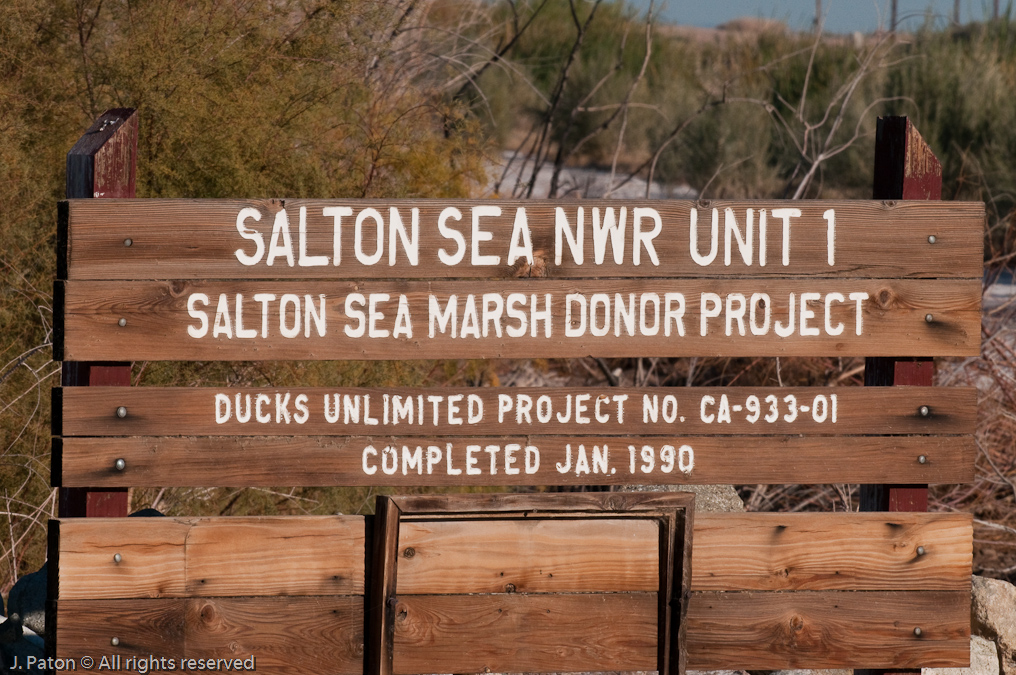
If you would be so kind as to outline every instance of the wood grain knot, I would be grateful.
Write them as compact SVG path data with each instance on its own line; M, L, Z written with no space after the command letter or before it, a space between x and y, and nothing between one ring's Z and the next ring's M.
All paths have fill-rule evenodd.
M548 269L544 250L534 251L532 264L525 260L520 260L515 263L510 271L510 276L516 278L546 278L548 275Z
M891 309L896 297L894 291L883 287L875 296L875 301L879 308L885 310Z
M210 603L202 605L200 612L200 619L206 624L210 624L216 622L217 618L217 614L215 606Z

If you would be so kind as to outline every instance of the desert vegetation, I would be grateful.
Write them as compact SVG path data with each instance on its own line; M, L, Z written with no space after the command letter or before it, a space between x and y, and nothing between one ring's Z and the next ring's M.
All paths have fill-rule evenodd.
M607 175L605 195L636 185L685 186L709 198L870 198L875 118L881 114L909 115L944 165L944 199L984 200L986 281L1013 268L1016 183L1016 26L1009 16L963 26L929 25L918 33L845 36L792 32L777 24L741 24L741 28L701 33L664 24L613 0L394 0L387 2L304 0L165 3L128 0L6 0L0 10L0 540L0 591L6 593L20 575L38 569L45 557L46 519L55 514L55 493L49 486L49 391L60 379L50 351L56 204L64 192L64 155L91 121L108 107L136 107L140 116L138 197L586 197L585 186L566 180L569 167L596 167ZM492 361L188 364L134 363L132 380L137 386L193 383L241 385L477 385L571 381L657 385L859 385L864 377L862 359L637 359L516 362ZM974 512L976 573L1016 579L1016 360L1011 301L986 302L981 359L939 362L940 383L978 385L982 398L977 483L933 489L932 508ZM372 507L367 489L296 489L284 486L273 489L136 490L131 508L154 507L171 514L356 513ZM748 508L758 510L857 509L857 486L738 486Z

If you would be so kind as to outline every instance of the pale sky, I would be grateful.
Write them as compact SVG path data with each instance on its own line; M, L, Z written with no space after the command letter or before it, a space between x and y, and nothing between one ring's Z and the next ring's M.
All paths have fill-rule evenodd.
M656 7L665 6L661 17L670 22L706 27L712 27L741 16L779 19L786 21L792 28L807 29L811 27L816 7L816 0L656 0ZM878 28L880 21L888 28L890 0L821 0L827 31L841 33L856 31L869 32ZM952 16L955 0L898 0L898 13L903 28L920 26L929 10L936 18L939 26L946 27ZM993 0L961 0L961 22L978 21L990 16ZM628 0L628 4L642 10L649 8L650 0ZM1003 13L1010 0L1002 0L1001 6Z

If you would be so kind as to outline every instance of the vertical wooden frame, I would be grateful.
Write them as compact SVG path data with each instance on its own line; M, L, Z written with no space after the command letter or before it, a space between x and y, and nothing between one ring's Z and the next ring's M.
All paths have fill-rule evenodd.
M103 113L82 136L68 153L66 167L66 198L135 198L138 127L137 110L126 108L114 108ZM58 509L60 517L99 517L126 516L129 509L127 489L60 488ZM114 362L64 362L62 368L62 386L130 386L131 364ZM62 360L63 287L61 280L67 279L69 249L68 245L66 205L62 205L58 211L57 277L54 292L54 360ZM61 477L58 470L53 473L52 485L60 487ZM59 443L54 443L54 458L59 456Z
M873 188L873 198L888 200L940 200L942 188L942 168L935 155L908 118L904 116L879 117L877 123ZM933 386L934 359L924 357L902 358L870 357L865 360L865 386ZM860 511L928 511L928 485L881 484L860 486ZM882 670L856 669L855 675L903 675L921 672L918 670Z
M397 574L397 564L399 525L402 513L399 505L394 499L384 496L377 496L373 527L369 521L366 528L371 537L367 543L368 558L365 566L368 576L366 580L366 591L364 654L365 674L392 675L394 648L394 608Z
M691 547L694 495L690 493L633 492L623 493L433 495L378 497L373 529L373 578L368 581L369 587L365 649L365 672L386 675L394 674L395 630L400 523L414 521L481 519L487 518L539 520L557 518L577 519L602 517L650 519L659 523L659 585L657 611L657 671L669 675L684 675L686 662L685 625L691 578Z
M873 198L887 200L941 200L942 168L936 157L908 117L879 117L877 124L873 189ZM865 386L917 385L930 387L933 383L934 361L929 358L869 358L865 362ZM860 499L862 511L927 511L927 486L891 485L862 485Z

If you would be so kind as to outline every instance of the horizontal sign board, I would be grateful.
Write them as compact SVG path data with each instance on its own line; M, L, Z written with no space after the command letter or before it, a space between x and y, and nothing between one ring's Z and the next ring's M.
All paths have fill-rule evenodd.
M983 202L773 201L483 200L148 200L86 199L60 203L60 279L172 279L365 278L664 277L669 278L770 276L906 278L980 278L982 265Z
M57 321L55 347L57 358L80 361L130 360L296 360L575 357L694 356L967 356L979 354L981 281L977 280L831 279L567 280L459 281L265 281L69 281L56 283Z
M363 605L363 579L372 554L365 546L363 516L295 516L262 518L247 517L53 520L50 525L50 560L59 560L59 583L49 584L56 617L55 656L70 660L140 656L208 657L221 648L225 630L266 669L290 669L297 663L319 664L315 672L363 672ZM964 664L969 657L969 605L971 520L969 514L917 513L696 513L694 519L688 624L688 660L700 669L828 665L882 667ZM504 551L504 527L531 527L518 519L496 521L503 529L457 520L425 523L402 520L399 531L397 593L442 593L454 586L475 594L492 593L512 582L519 592L571 592L598 560L651 555L660 537L624 538L602 529L585 544L548 533L530 561L513 565ZM283 637L278 630L279 611L297 618ZM787 616L799 617L801 631L786 631ZM185 632L157 630L166 626L186 626ZM444 566L449 557L457 563L451 575ZM113 563L111 550L122 553L121 563ZM119 637L119 647L109 647L112 634ZM821 637L801 641L801 634Z
M692 670L721 670L742 669L750 663L752 668L768 670L861 668L868 669L903 669L967 667L970 656L970 592L962 591L892 592L871 591L788 593L727 592L706 591L693 593L688 606L688 668Z
M67 600L164 597L168 598L234 596L315 596L364 593L365 527L363 516L274 516L182 517L131 520L102 518L53 520L59 536L59 598ZM698 511L694 516L692 591L967 590L970 584L972 516L966 513L714 513ZM561 571L550 577L510 567L502 546L512 531L529 528L524 520L493 520L479 533L460 519L429 523L403 522L400 527L400 549L429 550L438 542L447 550L446 556L416 556L399 570L397 591L419 594L442 593L466 585L470 593L493 593L512 581L519 592L580 592L588 588L591 561L602 563L601 582L632 574L632 563L651 557L660 537L644 530L632 534L623 527L602 527L603 520L578 537L566 538L553 527L544 532L531 566L546 565L547 553L572 561L585 558L587 565L561 564ZM108 548L121 552L133 572L111 564ZM477 540L488 540L489 555L477 555ZM646 577L634 577L630 590L649 585ZM510 569L518 577L502 579L498 573ZM447 556L457 562L448 575ZM917 545L926 553L915 560ZM772 569L788 571L774 576Z
M969 482L973 479L975 448L972 436L689 436L510 435L477 437L393 436L272 436L76 437L54 438L52 484L61 487L299 486L392 486L686 484L897 483L908 484Z
M54 389L54 436L238 436L251 435L344 436L388 434L403 436L454 436L536 434L603 435L768 435L772 434L843 435L971 435L975 430L977 397L974 388L894 387L779 388L775 387L531 388L312 388L261 389L132 387L70 387Z

